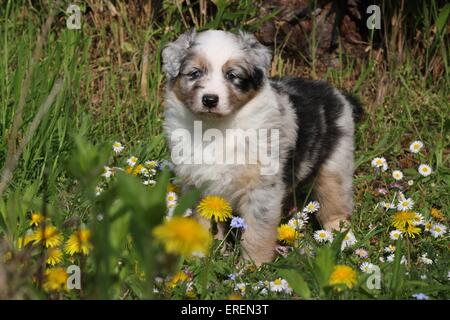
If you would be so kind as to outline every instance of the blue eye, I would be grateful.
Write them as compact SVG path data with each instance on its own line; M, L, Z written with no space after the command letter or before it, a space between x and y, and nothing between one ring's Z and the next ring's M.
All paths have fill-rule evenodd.
M198 78L202 75L202 72L200 70L196 69L197 70L194 70L190 73L188 75L190 79L190 80L194 80Z

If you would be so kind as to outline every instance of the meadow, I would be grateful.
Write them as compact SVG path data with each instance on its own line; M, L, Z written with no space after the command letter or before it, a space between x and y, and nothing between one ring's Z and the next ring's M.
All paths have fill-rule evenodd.
M163 98L165 79L161 71L161 48L189 28L258 31L264 23L276 18L278 10L262 17L253 1L161 1L159 9L144 1L80 1L82 29L68 29L67 24L69 1L49 1L1 0L0 9L0 299L450 299L449 191L450 187L449 149L450 107L449 23L450 5L431 0L410 3L382 22L387 31L380 46L374 46L370 36L363 56L354 57L338 45L336 65L322 68L317 60L315 31L307 36L308 54L286 55L286 41L275 42L271 75L296 75L327 81L358 96L364 104L365 115L356 132L354 191L355 208L351 220L352 233L331 233L323 230L314 217L319 205L310 189L302 196L294 194L296 206L287 212L278 230L277 259L258 268L250 261L242 260L238 235L245 230L245 222L230 216L226 199L202 198L198 190L182 196L180 183L173 174L162 128ZM235 245L212 239L209 233L189 217L189 209L200 205L200 211L214 219L227 219L232 225L227 235Z

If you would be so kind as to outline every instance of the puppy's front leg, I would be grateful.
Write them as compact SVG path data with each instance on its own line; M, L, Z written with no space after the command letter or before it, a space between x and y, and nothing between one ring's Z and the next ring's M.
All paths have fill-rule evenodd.
M247 223L247 227L242 236L241 241L244 257L253 260L258 267L263 263L272 261L274 256L277 237L277 227L281 218L281 207L282 197L281 193L274 188L264 188L262 189L256 189L249 191L243 195L239 204L239 211Z

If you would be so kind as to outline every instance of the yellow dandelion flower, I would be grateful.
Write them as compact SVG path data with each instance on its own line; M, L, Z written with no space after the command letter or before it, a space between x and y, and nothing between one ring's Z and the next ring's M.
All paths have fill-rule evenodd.
M49 248L46 253L46 258L47 256L46 262L48 265L53 266L57 265L58 264L62 261L63 255L62 251L58 248Z
M30 222L29 225L32 226L37 226L43 221L44 217L38 212L35 212L31 214Z
M64 248L65 252L72 256L76 253L81 253L85 255L89 253L92 248L92 244L90 243L91 231L85 228L81 228L73 233L69 238L66 243Z
M63 237L59 231L54 226L50 225L46 225L44 230L43 228L38 228L34 233L32 237L32 242L33 240L35 245L36 245L42 242L43 242L45 247L47 248L51 248L59 246L62 242L63 241Z
M420 234L421 233L421 229L413 225L409 224L406 228L401 228L400 231L401 231L407 235L407 236L411 238L415 238L415 236Z
M154 228L152 233L157 240L163 243L167 252L178 254L188 257L198 253L207 255L209 247L212 241L212 238L208 230L201 225L196 221L190 218L184 217L173 217L172 219L163 221L164 223Z
M132 174L133 172L133 167L132 166L128 166L125 171L127 174Z
M344 285L348 288L350 289L355 285L357 280L356 277L357 276L356 271L352 268L348 266L344 265L336 265L330 277L329 281L330 285Z
M171 278L168 284L168 287L172 289L176 287L177 285L177 284L189 281L190 279L188 275L184 272L183 271L179 271Z
M142 164L138 164L140 165L137 165L134 169L132 174L135 176L136 176L141 173L141 172L144 167Z
M30 243L34 241L34 234L32 230L30 228L25 235L23 237L19 237L17 241L17 247L20 249Z
M209 195L204 198L197 207L197 211L198 211L200 215L208 219L213 219L217 222L218 220L222 222L232 217L232 211L231 207L227 201L223 198L218 196Z
M416 213L412 211L399 211L393 216L391 225L398 229L405 229L408 223L408 225L412 225L416 218Z
M45 273L45 281L43 286L45 291L58 291L62 289L67 288L66 287L68 276L64 268L54 268L50 269L47 269Z
M292 227L286 224L282 224L277 228L278 234L278 240L279 240L286 243L286 244L290 244L292 245L298 237L299 235L297 231Z
M436 208L432 208L430 213L432 217L438 220L444 220L444 216L441 211L442 210L440 210Z

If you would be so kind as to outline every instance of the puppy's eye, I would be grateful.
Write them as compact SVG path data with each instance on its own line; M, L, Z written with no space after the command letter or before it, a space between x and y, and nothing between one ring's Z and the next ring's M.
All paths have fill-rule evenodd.
M194 70L188 74L189 79L192 80L198 79L198 78L202 76L202 71L197 69Z
M231 80L229 81L236 79L240 77L233 71L229 71L231 72L227 72L225 76L227 80Z

